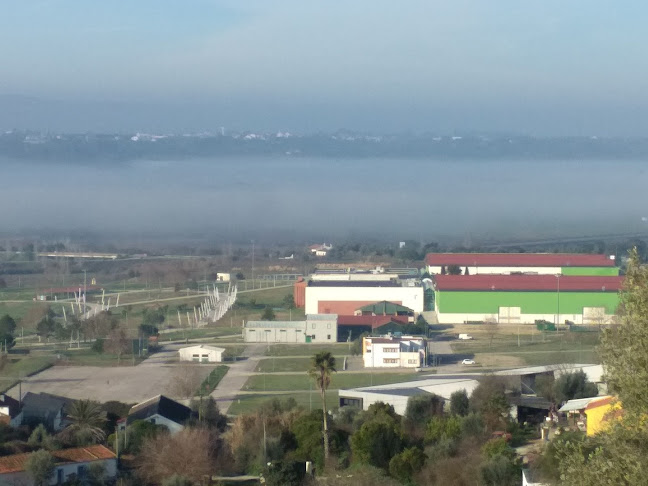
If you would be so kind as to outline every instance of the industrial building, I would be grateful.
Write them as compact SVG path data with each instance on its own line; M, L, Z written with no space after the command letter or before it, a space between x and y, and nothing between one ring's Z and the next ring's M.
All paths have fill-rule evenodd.
M348 281L330 280L326 281L314 280L295 283L295 302L297 306L304 306L306 314L324 314L355 315L362 307L384 301L406 307L414 313L421 313L424 309L424 299L423 288L419 280L412 279L404 280L393 279L389 280L354 280Z
M382 368L393 367L416 368L422 367L426 365L427 353L427 342L425 338L412 336L401 336L387 335L389 336L375 337L367 336L362 339L363 363L365 368Z
M437 275L433 277L434 299L434 306L439 323L446 324L490 322L509 324L532 324L539 320L547 321L558 324L568 321L575 324L606 324L612 322L619 303L619 293L622 283L622 277L614 276L563 276L559 275Z
M338 338L337 325L337 315L333 314L319 315L316 314L312 315L307 315L305 321L249 321L244 324L243 329L243 338L245 342L282 343L319 343L336 342Z
M338 324L338 341L351 341L357 338L364 333L373 334L387 334L401 331L408 323L408 316L376 315L360 315L344 316L340 315L337 320Z
M428 253L425 260L427 270L430 275L436 275L459 272L463 275L500 274L526 274L580 276L618 276L619 272L614 256L610 256L595 254L561 254L539 253Z

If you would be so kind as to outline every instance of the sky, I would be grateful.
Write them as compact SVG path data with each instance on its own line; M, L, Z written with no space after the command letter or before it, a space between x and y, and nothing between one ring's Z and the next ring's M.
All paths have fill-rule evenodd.
M310 132L343 128L387 132L406 130L448 132L473 130L491 132L506 131L536 135L645 135L648 129L648 93L644 87L648 74L644 48L648 44L647 3L634 0L619 2L588 0L531 2L467 0L349 1L257 0L113 0L106 2L75 0L0 0L0 128L108 131L196 131L220 128L278 130Z

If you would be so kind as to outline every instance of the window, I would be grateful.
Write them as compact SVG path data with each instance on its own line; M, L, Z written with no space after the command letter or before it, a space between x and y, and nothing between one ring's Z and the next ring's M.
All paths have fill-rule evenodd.
M409 359L408 362L408 364L417 364L418 360L414 359Z
M329 333L327 336L328 341L329 340L331 339L331 335Z
M386 353L397 353L399 350L399 348L383 348L383 352Z
M398 363L398 359L388 358L384 358L383 361L384 364L394 364Z
M314 340L316 339L316 337L313 333L313 335L311 335L311 339Z

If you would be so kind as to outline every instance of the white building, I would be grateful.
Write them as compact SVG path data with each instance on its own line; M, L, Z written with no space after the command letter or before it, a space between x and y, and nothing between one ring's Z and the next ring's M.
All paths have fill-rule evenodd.
M353 315L358 308L377 302L386 301L402 305L411 309L416 313L424 311L424 290L420 283L414 280L402 281L393 279L386 281L381 280L375 281L310 281L305 290L305 314L326 314Z
M245 342L290 343L316 343L337 342L337 315L333 314L320 315L317 314L313 315L307 315L305 321L249 321L244 324L243 329L243 337Z
M187 361L203 363L223 362L223 358L224 348L201 344L182 348L178 350L180 361Z
M363 361L365 368L374 368L397 367L416 368L426 366L426 350L427 342L425 338L408 336L400 337L387 336L381 337L372 337L363 337Z
M366 411L374 403L382 402L393 406L396 413L404 416L407 406L407 402L411 396L433 394L443 398L446 402L450 400L451 394L464 389L469 396L478 385L478 381L469 376L448 377L441 376L432 378L427 378L395 384L363 387L351 389L339 390L339 407L348 406L356 407Z
M91 445L83 447L50 451L55 463L54 471L46 485L61 485L74 474L77 478L86 476L89 467L95 464L103 466L106 479L110 480L117 476L117 462L116 455L103 445ZM25 465L32 453L23 453L0 457L0 485L32 486L36 484L25 469Z

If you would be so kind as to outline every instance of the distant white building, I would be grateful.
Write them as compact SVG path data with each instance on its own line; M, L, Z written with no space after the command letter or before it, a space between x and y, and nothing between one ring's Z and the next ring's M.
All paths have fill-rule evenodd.
M398 337L391 336L375 337L363 337L363 361L365 368L384 367L398 367L415 368L425 366L426 362L426 350L427 342L425 338L408 336Z
M312 315L307 315L305 321L249 321L244 324L243 329L243 337L245 342L290 343L316 343L337 342L337 315L333 314L314 314Z
M207 363L222 362L223 358L224 348L201 344L187 347L179 349L180 361L188 361L202 363Z

